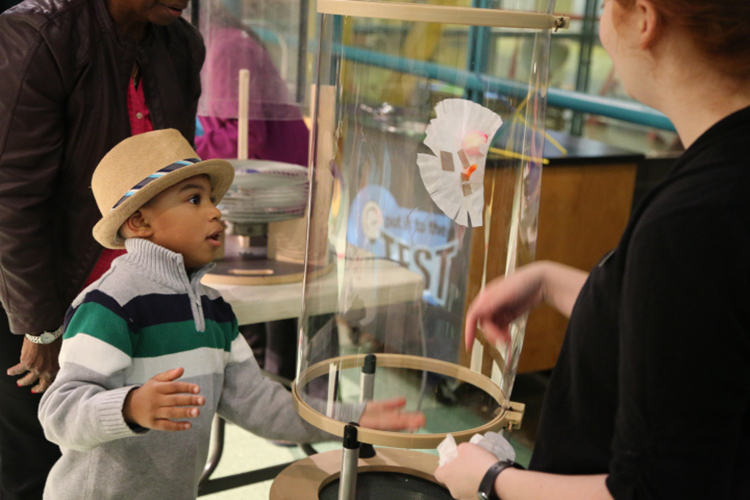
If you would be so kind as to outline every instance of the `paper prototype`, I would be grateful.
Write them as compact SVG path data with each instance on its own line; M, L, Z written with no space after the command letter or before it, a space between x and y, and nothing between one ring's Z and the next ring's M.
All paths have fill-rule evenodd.
M482 225L484 198L483 188L486 157L493 137L502 124L502 119L494 112L472 101L452 98L441 101L435 108L436 116L427 127L424 143L435 154L418 154L417 162L424 185L436 205L449 217L461 225L477 227Z
M515 451L511 444L501 434L493 432L488 432L483 435L479 434L474 434L469 442L477 445L492 453L500 460L509 460L514 461L516 457ZM441 467L446 464L457 458L458 454L456 441L451 434L447 434L445 439L436 447L439 455L438 466Z

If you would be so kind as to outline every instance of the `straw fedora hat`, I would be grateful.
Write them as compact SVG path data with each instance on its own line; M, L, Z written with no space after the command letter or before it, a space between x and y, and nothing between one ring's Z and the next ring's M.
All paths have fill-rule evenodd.
M105 247L112 249L124 248L124 242L117 233L125 220L147 202L164 190L190 177L201 174L209 175L214 201L219 202L231 185L234 177L234 169L229 162L217 159L202 161L186 139L176 129L164 129L136 135L122 141L107 153L97 166L92 178L92 191L103 218L93 228L94 238Z

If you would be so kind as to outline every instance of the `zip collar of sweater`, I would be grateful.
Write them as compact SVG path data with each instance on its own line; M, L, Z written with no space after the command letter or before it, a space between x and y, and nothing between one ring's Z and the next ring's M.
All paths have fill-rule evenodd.
M178 291L192 289L199 284L203 276L214 267L214 263L207 264L189 275L185 267L183 256L177 253L142 238L130 238L125 241L126 254L119 257L113 262L113 266L120 265L127 265L146 277Z

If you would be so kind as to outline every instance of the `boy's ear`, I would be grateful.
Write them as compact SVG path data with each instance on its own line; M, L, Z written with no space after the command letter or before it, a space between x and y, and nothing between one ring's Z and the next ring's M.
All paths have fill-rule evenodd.
M120 231L125 238L137 237L142 238L148 238L153 234L153 230L144 216L142 210L138 210L129 216L123 224Z

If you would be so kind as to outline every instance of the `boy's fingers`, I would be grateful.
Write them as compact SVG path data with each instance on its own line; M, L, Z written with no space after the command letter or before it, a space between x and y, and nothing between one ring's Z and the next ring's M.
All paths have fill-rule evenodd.
M172 407L203 406L205 403L205 398L201 396L195 396L183 394L177 394L166 397L160 401L160 405L165 408Z
M414 430L424 426L425 422L425 418L424 415L418 412L409 412L411 413L392 414L382 420L382 424L383 430Z
M383 409L388 410L392 410L400 408L406 406L406 398L402 396L399 396L376 402Z
M159 391L163 394L198 394L200 391L200 387L195 384L184 382L173 382L159 385Z
M366 410L359 422L363 427L384 430L415 430L424 426L426 422L426 418L422 412L399 412L398 409L385 410L381 407L380 409L368 405L373 411Z
M154 414L157 419L164 419L173 421L176 420L180 420L188 418L194 418L200 415L200 409L193 407L163 407Z
M413 430L419 429L425 425L426 421L424 414L417 412L411 412L413 413L400 414L400 423L402 426L402 428Z
M165 382L173 381L181 377L184 373L184 368L175 368L158 374L153 377L154 380Z
M156 430L169 431L182 431L190 429L191 425L189 422L175 422L170 420L161 419L154 421L152 428Z

